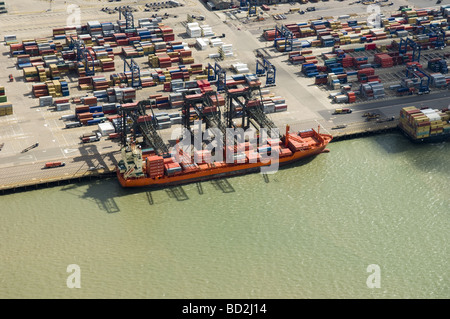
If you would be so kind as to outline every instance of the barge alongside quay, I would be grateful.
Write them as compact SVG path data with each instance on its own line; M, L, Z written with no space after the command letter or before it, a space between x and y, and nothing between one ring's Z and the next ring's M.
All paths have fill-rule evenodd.
M413 106L402 108L400 115L399 127L406 136L412 141L416 143L421 143L425 142L430 143L442 142L450 139L450 110L446 109L438 110L437 109L425 108L419 109Z

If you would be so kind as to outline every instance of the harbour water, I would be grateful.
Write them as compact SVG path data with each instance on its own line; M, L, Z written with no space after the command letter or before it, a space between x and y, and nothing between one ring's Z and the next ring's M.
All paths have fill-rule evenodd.
M0 298L360 298L450 298L449 244L450 240L450 148L448 144L415 145L399 134L389 134L332 143L328 146L331 152L283 169L265 179L261 173L161 190L122 189L114 178L5 195L0 198ZM68 288L66 283L69 264L79 264L81 288ZM380 288L368 288L368 265L378 265L380 270Z

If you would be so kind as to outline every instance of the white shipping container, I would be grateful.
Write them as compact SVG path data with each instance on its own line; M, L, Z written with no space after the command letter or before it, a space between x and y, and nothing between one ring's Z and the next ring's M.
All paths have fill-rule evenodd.
M115 129L112 123L110 122L104 122L106 123L102 123L98 124L98 129L101 135L103 136L107 136L108 134L115 133Z
M207 43L201 38L197 38L196 41L196 45L199 50L205 50L207 47Z
M199 26L198 22L191 22L193 23L188 23L187 26L187 28L198 27L199 27Z
M60 103L62 104L57 104L56 106L56 110L59 111L70 110L70 103Z

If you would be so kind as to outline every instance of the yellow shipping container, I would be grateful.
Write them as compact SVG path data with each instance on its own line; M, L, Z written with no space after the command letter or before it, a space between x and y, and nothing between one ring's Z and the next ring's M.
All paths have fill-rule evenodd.
M57 91L60 91L61 89L61 85L59 80L53 80L53 83Z
M34 39L23 39L22 42L22 44L28 42L32 42L36 40Z
M422 127L417 127L416 130L417 132L421 132L428 131L430 130L430 126L420 126Z
M101 58L100 61L101 63L105 63L114 61L114 60L108 57L109 58L104 57L106 58Z
M414 122L419 123L427 121L429 121L428 117L421 115L423 116L413 116L412 118Z

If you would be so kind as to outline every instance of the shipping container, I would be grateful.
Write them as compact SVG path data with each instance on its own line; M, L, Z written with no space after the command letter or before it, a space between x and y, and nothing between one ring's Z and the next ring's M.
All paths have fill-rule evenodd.
M65 166L65 163L63 162L47 162L46 164L45 162L44 168L53 168L58 167Z

